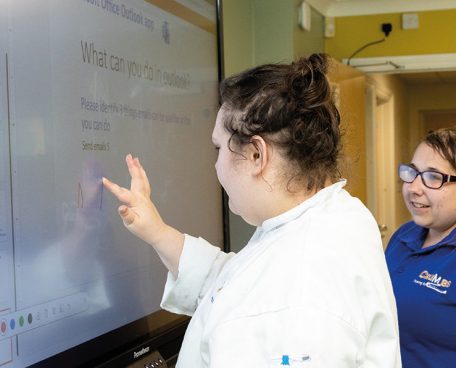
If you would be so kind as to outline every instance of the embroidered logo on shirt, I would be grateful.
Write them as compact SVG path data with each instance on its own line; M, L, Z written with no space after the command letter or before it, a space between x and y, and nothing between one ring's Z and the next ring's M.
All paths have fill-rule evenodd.
M415 279L414 282L420 286L424 286L437 292L442 294L446 294L448 290L452 283L452 281L444 278L436 273L433 274L426 270L423 270L419 275L419 280Z
M306 354L290 355L285 354L280 357L275 357L271 359L272 361L270 367L284 367L282 368L291 367L297 367L295 368L307 366L305 363L310 361L310 356Z

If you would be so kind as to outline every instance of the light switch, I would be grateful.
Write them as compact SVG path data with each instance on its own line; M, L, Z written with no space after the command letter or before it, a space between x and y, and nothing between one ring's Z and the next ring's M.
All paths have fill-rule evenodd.
M419 17L417 13L405 13L403 14L402 15L402 29L418 29L419 27Z
M325 17L325 25L324 34L326 38L336 37L335 36L335 22L334 17Z

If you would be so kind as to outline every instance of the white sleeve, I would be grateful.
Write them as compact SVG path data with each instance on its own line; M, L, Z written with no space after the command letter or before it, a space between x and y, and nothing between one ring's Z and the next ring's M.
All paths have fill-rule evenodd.
M162 308L176 314L183 314L191 316L196 309L199 302L205 295L219 273L226 263L235 253L223 253L220 248L212 245L202 238L196 238L185 234L185 238L183 250L179 261L178 276L176 280L169 271L163 297L161 303Z

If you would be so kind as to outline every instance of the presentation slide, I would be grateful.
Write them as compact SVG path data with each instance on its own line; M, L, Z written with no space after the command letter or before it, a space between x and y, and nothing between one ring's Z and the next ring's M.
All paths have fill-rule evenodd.
M167 271L151 247L137 239L124 228L117 212L118 202L101 186L102 175L128 188L130 181L124 158L129 153L139 157L149 176L153 199L166 222L190 234L200 235L221 246L223 242L221 192L214 170L216 152L211 143L211 134L218 106L218 70L214 5L205 1L49 0L34 1L16 0L0 4L0 239L0 367L23 367L37 362L158 310Z

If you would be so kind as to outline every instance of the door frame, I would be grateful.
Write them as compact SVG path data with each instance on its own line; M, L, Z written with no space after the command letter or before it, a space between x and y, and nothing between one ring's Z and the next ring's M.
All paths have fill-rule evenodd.
M394 96L391 92L380 89L372 83L367 83L366 90L366 139L367 205L373 214L381 231L384 245L385 246L397 226L396 221L396 203L395 199L396 185L396 169L395 138Z

